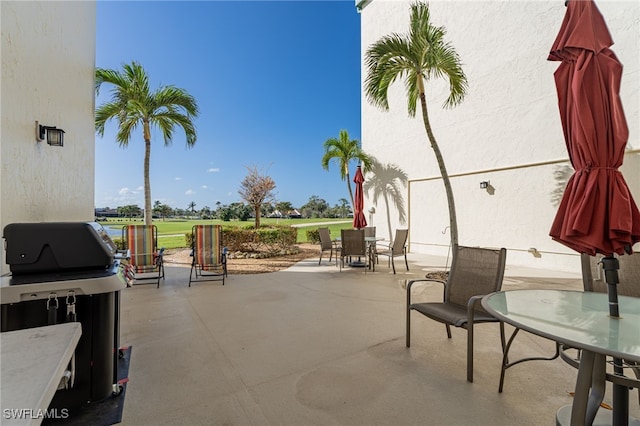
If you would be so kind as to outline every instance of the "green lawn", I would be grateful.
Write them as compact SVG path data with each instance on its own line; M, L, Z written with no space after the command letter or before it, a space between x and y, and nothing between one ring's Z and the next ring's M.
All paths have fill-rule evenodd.
M154 222L158 229L159 246L169 249L187 247L186 241L183 235L191 233L192 227L197 224L220 224L224 227L244 227L253 225L253 221L232 221L210 220L156 219ZM348 229L352 227L352 223L350 219L329 219L323 218L301 219L283 219L261 218L261 224L295 225L298 229L297 243L303 243L307 242L306 230L311 229L316 229L319 227L318 223L331 222L331 224L321 225L329 228L332 236L340 236L340 229ZM99 222L104 226L112 229L119 230L125 225L130 224L143 224L143 219L132 220L126 219L110 218L106 221Z

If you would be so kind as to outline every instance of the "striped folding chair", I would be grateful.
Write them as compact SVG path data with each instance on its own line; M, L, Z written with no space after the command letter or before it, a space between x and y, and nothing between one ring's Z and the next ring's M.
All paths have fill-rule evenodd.
M125 269L125 277L129 284L140 281L151 280L155 280L159 289L160 279L164 279L164 271L163 258L164 248L158 250L157 245L157 229L155 225L127 225L123 227L122 236L125 246L128 251L128 260Z
M223 285L227 275L226 254L226 250L222 245L222 225L195 225L192 229L192 254L193 258L192 263L189 281L189 288L192 282L202 281L221 280Z

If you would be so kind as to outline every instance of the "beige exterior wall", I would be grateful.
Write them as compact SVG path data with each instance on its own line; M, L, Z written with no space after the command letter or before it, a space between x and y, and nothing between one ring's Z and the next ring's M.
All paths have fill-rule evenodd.
M92 1L75 2L24 1L1 1L0 6L2 43L0 52L2 64L1 72L0 185L0 227L17 222L66 221L92 221L94 216L94 96L96 4ZM53 147L44 142L36 142L35 120L45 125L56 126L65 130L64 147ZM4 251L0 248L2 273L7 273Z
M433 1L429 2L433 23L447 28L447 38L461 56L469 83L469 91L464 103L453 109L441 109L448 92L447 80L431 82L426 86L431 123L451 177L457 210L460 244L508 248L508 264L573 271L580 270L577 253L550 239L548 233L557 209L552 193L560 185L554 173L568 164L559 116L553 74L559 63L546 60L565 13L564 1L548 1ZM370 105L363 94L362 107L362 141L364 150L386 163L395 163L407 173L410 181L407 192L411 251L446 255L450 237L448 232L449 218L444 190L433 152L428 143L420 115L409 119L403 83L395 83L389 92L390 112L384 112ZM640 203L640 88L640 3L635 1L618 2L596 1L612 33L615 44L612 48L624 66L621 94L630 130L629 149L633 151L625 156L623 172L636 200ZM361 9L362 53L378 39L393 32L404 33L408 30L410 1L371 0ZM385 207L378 204L374 221L382 235L387 235ZM492 194L479 188L480 181L489 181L494 189ZM392 228L403 226L392 216ZM528 251L534 247L541 255L535 256ZM365 209L372 205L367 199ZM363 64L363 82L366 77Z

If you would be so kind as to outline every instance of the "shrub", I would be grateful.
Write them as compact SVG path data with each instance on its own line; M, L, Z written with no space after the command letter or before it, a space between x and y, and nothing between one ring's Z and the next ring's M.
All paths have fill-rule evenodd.
M261 246L265 246L268 251L283 250L296 244L297 240L297 229L289 226L272 226L274 227L264 228L262 227L256 231L258 238L258 242Z
M255 246L257 242L257 235L253 230L230 227L228 228L223 228L223 238L222 236L223 245L227 247L231 251L255 251Z
M319 233L318 229L310 229L306 231L307 241L310 243L318 244L320 241Z
M296 245L297 239L297 228L282 225L278 226L269 225L263 226L256 230L253 225L249 225L241 227L223 227L222 234L222 242L224 247L231 251L256 252L262 249L269 252L273 252L283 250ZM188 232L185 236L187 247L192 247L192 234Z
M121 238L115 238L113 239L112 239L118 250L126 250L126 246L124 240Z
M185 233L185 238L186 246L190 248L193 248L193 234L191 233L187 233L186 235Z

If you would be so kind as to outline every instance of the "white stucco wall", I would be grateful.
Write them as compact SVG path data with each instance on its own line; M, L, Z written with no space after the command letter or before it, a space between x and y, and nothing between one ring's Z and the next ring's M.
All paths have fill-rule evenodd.
M567 157L557 105L557 98L553 74L559 63L546 60L566 11L563 0L548 1L429 1L433 23L447 28L447 38L461 56L469 83L468 95L460 106L447 110L440 108L448 93L447 80L428 82L427 94L431 123L443 154L452 183L456 202L460 244L500 247L507 247L509 264L579 271L578 255L547 236L558 206L552 202L552 193L558 184L553 172L567 163ZM433 152L429 145L419 111L415 119L408 118L404 83L396 83L389 92L390 112L384 112L370 105L363 94L362 109L362 141L364 150L384 162L397 164L408 174L410 182L407 189L411 251L446 255L450 237L448 233L449 218L444 190ZM636 200L640 203L640 88L640 1L596 1L616 42L612 48L624 66L621 95L630 130L629 149L636 151L625 156L623 172ZM361 11L362 53L378 39L393 32L407 33L410 1L371 0ZM376 223L385 223L384 206L377 206ZM494 187L493 195L479 188L480 181L487 181ZM537 258L527 251L535 247L542 255ZM386 234L386 227L380 227L380 234ZM365 209L372 204L367 199ZM363 64L363 83L366 70Z
M94 216L94 94L96 2L1 1L0 5L2 42L0 54L2 63L1 73L0 184L0 227L17 222L62 221L91 221ZM64 147L53 147L35 140L35 120L43 124L65 129ZM3 269L5 258L1 252Z

